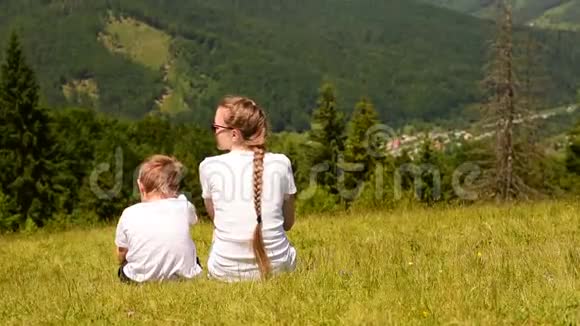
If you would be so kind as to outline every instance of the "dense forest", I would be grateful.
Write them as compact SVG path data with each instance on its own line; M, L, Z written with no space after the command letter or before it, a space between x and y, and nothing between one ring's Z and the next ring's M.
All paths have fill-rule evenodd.
M152 112L168 112L178 120L206 125L211 117L214 103L227 92L251 95L269 109L274 131L303 131L308 129L319 85L328 81L336 86L341 111L349 115L361 95L368 96L374 103L380 119L394 126L416 121L468 120L472 117L464 113L465 107L478 102L482 96L477 83L481 79L487 41L493 33L493 23L432 6L418 0L364 1L254 1L220 0L215 1L99 0L89 1L51 0L35 1L5 0L0 2L0 43L5 44L12 30L19 33L30 64L36 73L40 87L40 104L52 107L89 107L119 118L141 118ZM571 32L520 29L516 32L519 38L525 38L532 34L542 45L541 56L550 72L544 107L572 103L579 83L580 36Z

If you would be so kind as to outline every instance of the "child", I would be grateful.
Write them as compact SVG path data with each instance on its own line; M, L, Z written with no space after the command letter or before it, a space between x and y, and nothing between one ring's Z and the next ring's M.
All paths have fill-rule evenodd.
M182 194L178 196L179 186L182 176L183 165L174 158L162 155L155 155L147 159L141 166L137 182L142 202L131 206L124 210L117 226L115 241L120 267L118 271L119 278L125 282L140 282L173 279L181 277L189 279L201 274L202 270L198 262L195 246L190 235L190 227L197 223L195 208Z
M218 148L230 152L217 156L206 158L200 165L199 170L203 199L210 217L214 223L214 237L207 264L209 276L227 282L246 280L265 279L275 274L295 270L297 261L297 254L287 235L295 223L294 200L296 189L291 162L285 155L266 152L267 129L267 118L264 110L251 99L243 97L227 97L217 106L213 127Z

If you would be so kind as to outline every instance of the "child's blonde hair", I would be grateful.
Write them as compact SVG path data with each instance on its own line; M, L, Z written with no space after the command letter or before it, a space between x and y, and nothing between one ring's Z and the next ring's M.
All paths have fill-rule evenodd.
M179 191L181 182L183 175L183 164L173 157L171 157L164 155L153 155L145 160L140 167L138 179L145 193L158 193L165 197L175 197Z

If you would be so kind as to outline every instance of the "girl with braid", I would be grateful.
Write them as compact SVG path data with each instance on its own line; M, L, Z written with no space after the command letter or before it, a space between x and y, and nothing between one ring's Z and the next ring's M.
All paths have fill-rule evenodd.
M264 111L253 100L242 97L225 97L218 106L212 126L216 139L218 149L229 152L225 154L207 158L200 164L199 172L205 206L215 226L212 245L208 261L208 270L210 277L225 281L265 279L274 274L281 272L294 270L296 265L296 252L288 240L286 233L294 225L294 197L296 190L290 161L285 155L266 152L267 123Z

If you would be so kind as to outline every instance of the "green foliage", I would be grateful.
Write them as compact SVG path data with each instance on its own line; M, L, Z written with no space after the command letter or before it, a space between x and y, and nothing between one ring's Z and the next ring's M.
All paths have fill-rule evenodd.
M271 134L268 140L268 149L273 152L282 153L286 154L290 159L293 169L295 182L298 189L305 189L309 186L311 169L309 158L309 153L306 149L308 148L308 136L306 133L282 132L281 133Z
M314 214L327 213L340 210L343 208L338 204L340 200L339 195L333 193L326 187L316 186L313 188L307 188L302 191L298 197L298 201L296 207L296 212L298 216L303 216L307 214Z
M580 123L578 123L575 128L572 129L568 135L569 139L569 145L567 150L566 161L566 167L568 171L576 175L580 176Z
M53 172L49 160L49 153L53 145L49 135L49 122L46 112L38 107L38 97L39 90L34 73L27 64L21 48L18 36L14 33L11 37L6 51L5 60L0 69L0 169L2 173L0 177L1 191L13 198L21 218L17 224L22 225L42 224L43 214L50 215L53 210L52 204L53 190L52 180Z
M565 158L561 158L552 156L547 156L533 162L532 167L527 176L530 184L537 189L540 189L544 195L550 198L561 198L571 194L578 194L580 189L580 178L570 173L566 169Z
M422 145L417 162L419 166L419 173L418 177L421 181L420 186L415 189L417 198L421 201L431 204L440 199L441 197L441 166L438 161L430 140L425 138Z
M393 181L395 168L394 163L392 160L385 159L385 160L374 165L370 171L369 178L361 184L360 192L353 202L351 204L349 208L354 211L377 210L386 210L396 207L395 186Z
M364 168L362 171L348 174L355 180L367 180L374 166L375 161L371 153L373 149L370 138L371 128L377 126L379 121L377 113L372 103L366 98L362 98L357 104L347 128L347 136L345 150L345 160L350 163L355 163L362 164Z
M22 228L23 233L27 233L28 234L32 233L37 232L39 228L38 227L32 218L28 217L30 218L27 218Z
M320 165L325 165L317 179L320 185L329 188L330 193L337 195L340 191L337 177L339 168L338 164L340 156L344 149L344 117L337 107L337 99L333 85L326 83L320 88L320 96L318 102L318 107L313 111L312 120L312 126L309 134L310 158L311 166Z
M19 224L21 220L21 215L16 213L17 211L13 199L6 195L0 189L0 232L7 230L13 230L17 229Z

